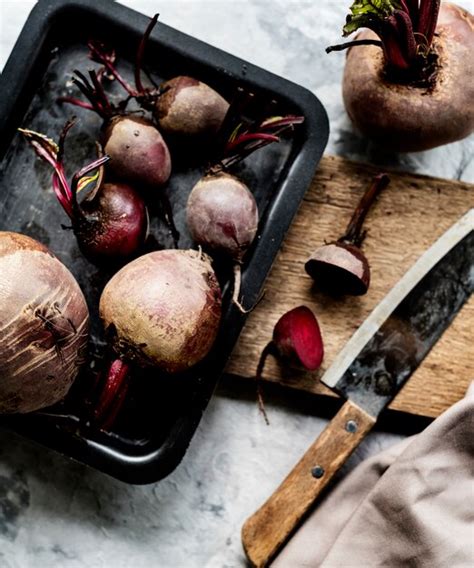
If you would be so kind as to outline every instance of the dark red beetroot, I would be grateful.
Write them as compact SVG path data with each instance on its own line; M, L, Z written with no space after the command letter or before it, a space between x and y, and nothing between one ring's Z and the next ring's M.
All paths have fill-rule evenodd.
M66 267L42 244L24 235L8 232L0 232L0 413L27 413L55 404L66 396L83 363L88 340L89 312L83 295L75 279Z
M121 402L121 389L125 388L128 366L132 364L155 367L169 373L176 373L185 371L203 359L212 347L218 331L221 313L221 293L208 256L200 252L188 250L164 250L143 255L120 270L107 284L100 298L100 315L110 342L121 361L114 362L96 411L96 418L99 423L110 425L110 416L114 417Z
M102 183L102 175L96 179L83 177L90 171L101 166L109 157L102 157L75 174L71 185L66 181L63 159L66 134L73 124L71 120L65 126L58 145L43 135L29 130L20 130L39 156L54 168L53 187L57 197L69 217L81 251L91 260L100 261L106 259L111 261L126 259L138 252L145 242L148 232L148 213L143 199L130 187L123 183ZM80 204L77 199L77 192L94 180L97 185Z
M197 244L214 253L223 254L234 262L234 279L233 302L243 312L247 311L239 301L241 274L241 266L245 254L256 236L259 219L257 204L252 194L243 182L226 171L230 166L239 162L255 150L280 139L275 134L303 121L303 117L287 116L268 119L250 128L240 125L234 129L224 151L224 158L216 165L209 169L208 173L194 186L187 203L187 222L192 238Z
M272 339L262 351L256 372L259 406L268 424L268 420L265 412L260 389L260 383L266 359L270 355L286 358L291 362L302 366L309 371L313 371L319 368L324 356L324 347L319 325L312 311L307 306L300 306L285 313L277 322L274 328Z
M306 272L312 277L321 289L333 295L362 295L367 292L370 282L370 267L366 257L359 248L365 236L362 230L363 223L370 208L380 191L386 187L390 180L386 174L379 174L364 194L355 211L343 236L336 241L322 246L315 250L305 265Z
M399 151L421 151L458 140L470 135L474 130L474 19L466 10L452 4L442 3L438 16L439 0L428 0L397 2L384 0L377 5L355 1L343 32L346 36L362 27L370 28L359 33L353 41L334 48L351 47L347 56L343 84L344 103L351 120L363 134L378 141L382 147Z
M81 73L77 71L73 80L87 98L91 104L69 97L60 97L59 102L67 102L93 110L104 120L102 128L102 144L106 153L110 156L111 160L109 167L110 171L120 179L139 187L153 189L164 185L170 177L171 171L171 159L168 148L161 135L152 122L144 118L124 113L123 109L116 107L110 103L106 95L101 82L95 71L89 72L90 81Z
M181 141L187 138L194 140L204 138L209 140L218 132L223 122L230 104L219 94L205 83L188 76L178 76L164 82L159 87L147 88L142 84L141 71L145 48L150 35L157 22L157 14L151 20L141 40L137 53L135 69L135 89L123 78L115 67L115 53L98 42L89 42L90 56L93 60L104 65L108 72L115 77L131 97L135 98L143 108L152 112L157 123L162 131L166 134Z

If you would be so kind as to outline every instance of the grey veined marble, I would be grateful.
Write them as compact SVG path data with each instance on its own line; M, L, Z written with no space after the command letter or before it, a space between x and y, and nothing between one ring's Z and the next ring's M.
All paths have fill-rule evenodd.
M326 424L319 408L290 395L269 395L267 405L272 424L268 428L257 411L252 390L226 380L211 401L183 462L168 478L157 484L141 487L129 486L70 461L7 432L0 431L0 568L126 568L230 568L246 566L240 540L240 529L244 520L273 490ZM307 87L319 97L329 113L332 134L326 152L436 176L474 181L474 140L468 140L423 153L400 156L388 154L360 137L352 129L343 108L340 91L344 54L325 55L324 47L340 40L340 28L350 1L232 0L208 1L199 0L157 1L129 0L122 3L150 15L159 11L164 22ZM35 2L0 0L0 68L3 66L29 10ZM380 431L372 434L357 451L348 467L402 437ZM462 5L473 10L473 2L463 1Z

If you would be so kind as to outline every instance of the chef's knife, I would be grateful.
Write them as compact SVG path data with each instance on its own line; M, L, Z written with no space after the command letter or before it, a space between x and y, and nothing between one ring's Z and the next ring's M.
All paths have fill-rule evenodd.
M270 498L245 523L242 530L242 539L245 551L252 564L258 568L267 566L311 507L317 497L375 424L379 414L390 402L452 321L474 290L474 209L471 209L430 248L405 275L370 315L348 342L321 380L346 399L344 405Z

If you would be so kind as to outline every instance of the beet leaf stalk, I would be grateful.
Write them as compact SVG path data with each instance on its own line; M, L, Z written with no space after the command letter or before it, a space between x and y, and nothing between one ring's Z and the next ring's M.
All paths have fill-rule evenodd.
M343 36L346 37L361 28L367 28L375 32L381 41L367 39L350 41L346 43L328 47L326 53L363 45L379 45L383 49L387 67L392 73L397 73L415 72L426 67L426 60L432 49L432 44L440 7L440 0L356 0L352 5L343 30Z
M110 159L109 156L102 156L92 162L74 174L71 185L67 180L63 161L64 149L64 144L67 133L75 123L75 120L71 120L66 123L61 133L58 144L51 139L44 135L28 129L18 129L22 134L40 158L51 165L54 171L52 179L52 186L58 200L70 219L74 225L85 220L85 216L77 200L77 193L83 189L93 181L96 185L93 192L95 192L102 178L101 172L94 176L86 177L86 175L95 169L100 168Z

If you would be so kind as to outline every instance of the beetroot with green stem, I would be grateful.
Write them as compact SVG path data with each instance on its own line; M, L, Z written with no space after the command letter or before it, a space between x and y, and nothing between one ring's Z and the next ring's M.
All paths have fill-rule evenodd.
M218 93L206 84L192 77L180 75L166 81L160 85L149 88L143 85L141 73L145 48L151 33L157 22L159 15L155 15L151 20L142 38L137 51L135 66L135 87L131 86L121 75L115 67L115 53L98 42L89 42L90 56L93 60L104 65L108 73L114 76L131 97L136 99L139 104L145 109L151 111L161 131L181 142L185 139L210 141L218 132L223 122L230 104Z
M223 254L232 260L234 264L233 302L243 312L247 311L242 305L239 299L241 275L241 267L245 253L251 245L257 233L259 218L257 205L254 197L246 185L236 177L228 173L229 168L242 160L254 151L270 143L279 141L277 134L302 122L304 117L287 116L285 117L273 117L252 126L248 126L241 123L234 129L225 147L223 159L209 169L208 173L194 186L189 197L186 210L188 228L194 241L213 253Z
M365 135L376 140L385 148L404 152L424 150L465 138L474 131L474 37L474 17L465 10L453 4L442 3L438 0L386 0L376 1L356 0L353 4L344 29L345 37L362 28L369 28L358 33L354 40L342 45L329 47L327 51L349 48L343 79L343 98L349 116L356 127Z
M75 121L70 121L65 125L58 144L45 136L31 130L19 129L41 159L51 165L54 170L53 179L53 189L61 205L69 217L81 251L92 261L110 260L114 261L126 259L137 253L145 242L148 232L148 213L143 199L129 186L123 183L102 183L102 166L109 160L108 156L101 157L79 171L74 176L70 185L66 178L63 159L66 136ZM91 182L95 182L95 188L79 203L77 193ZM100 167L98 177L85 177L87 173Z

